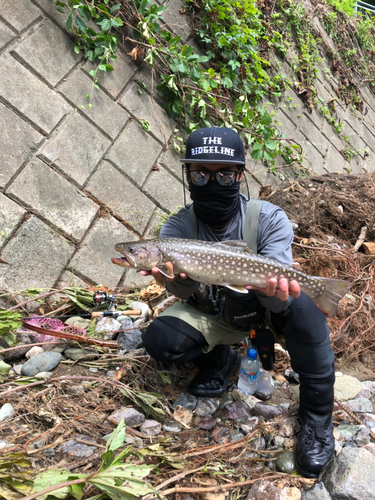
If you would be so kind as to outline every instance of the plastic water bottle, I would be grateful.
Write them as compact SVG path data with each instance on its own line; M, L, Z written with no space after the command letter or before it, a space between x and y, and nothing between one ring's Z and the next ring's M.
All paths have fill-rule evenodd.
M247 354L242 358L239 377L238 386L239 391L246 395L250 395L254 393L256 389L257 385L257 381L259 373L260 367L260 363L257 359L257 353L256 349L251 348L247 350Z

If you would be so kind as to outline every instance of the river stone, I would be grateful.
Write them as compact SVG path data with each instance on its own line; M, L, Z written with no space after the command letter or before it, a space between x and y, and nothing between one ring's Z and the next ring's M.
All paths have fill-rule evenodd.
M86 458L91 456L97 449L96 445L97 443L87 436L83 435L78 435L77 438L86 441L92 442L94 445L89 445L82 443L78 442L74 439L68 441L62 444L57 450L68 454L77 458Z
M161 433L162 427L161 423L151 419L146 419L142 424L140 428L140 432L148 436L155 436Z
M166 432L170 432L177 433L181 431L181 425L173 419L171 418L169 418L165 420L163 424L163 427Z
M12 416L15 412L15 410L13 406L9 403L5 403L1 408L0 411L0 422L1 422Z
M240 429L246 434L250 433L256 426L259 422L259 418L257 417L250 417L240 423Z
M338 428L340 435L340 439L344 440L348 440L353 438L360 430L363 426L359 425L353 425L343 424L338 426Z
M228 411L228 418L232 420L239 421L240 419L243 420L247 419L251 414L250 408L248 406L245 402L246 401L238 401L225 406Z
M142 302L134 301L130 303L130 305L131 309L136 310L138 309L141 310L141 316L147 318L149 313L149 309L148 305Z
M220 400L219 398L199 397L198 400L197 405L194 412L195 416L205 417L211 415L219 408Z
M348 375L343 375L337 376L337 373L336 378L334 386L334 394L336 398L340 401L345 401L350 400L356 397L361 391L361 383L355 378Z
M127 318L121 323L121 329L126 330L120 333L117 340L123 350L133 350L142 347L143 343L142 337L142 333L139 329L135 329L132 321L129 317L125 317Z
M238 440L244 437L244 434L238 429L234 429L236 430L232 431L231 440L233 442Z
M375 468L375 458L370 452L363 448L344 448L337 458L326 466L320 475L320 479L324 484L329 493L331 494L332 500L374 500Z
M300 426L296 418L286 416L280 423L279 421L279 435L285 437L291 437L295 435L299 432L300 428Z
M245 401L247 405L248 405L250 409L253 409L256 404L260 402L259 401L258 399L252 395L245 395L241 393L238 389L234 389L231 393L232 396L235 401Z
M259 480L252 486L245 500L282 500L282 490L274 485L272 482L265 480Z
M0 450L4 448L8 445L8 442L5 440L0 439Z
M219 409L221 409L232 403L233 403L234 400L231 394L227 392L225 392L221 397L219 407Z
M286 451L277 459L276 464L276 466L279 471L284 473L291 474L296 470L296 458L294 453L290 451Z
M284 487L282 491L282 500L301 500L301 493L299 489L295 487Z
M40 372L47 371L51 371L58 365L61 360L62 356L60 353L50 352L44 352L33 357L29 360L24 363L22 367L21 372L23 376L33 376Z
M28 359L30 359L38 354L40 354L44 352L44 350L42 347L38 346L34 346L26 353L25 357Z
M96 329L96 333L103 333L103 338L106 340L112 340L118 334L114 332L116 332L122 328L121 323L114 318L108 317L103 317L97 324Z
M331 496L330 495L326 489L323 483L319 482L313 486L313 488L307 491L302 491L302 494L301 499L304 500L331 500Z
M227 427L216 427L213 432L212 431L211 437L215 442L219 444L223 444L227 443L231 441L231 429Z
M129 407L123 408L118 409L109 416L107 420L113 424L113 425L117 426L121 420L124 420L124 423L132 427L140 425L145 421L145 416L133 408Z
M176 408L177 406L181 406L192 411L194 411L197 405L198 398L195 396L189 393L181 393L176 399L173 405L173 408Z
M216 419L210 416L209 416L199 419L198 427L205 430L209 431L213 429L216 425Z
M371 402L369 399L363 398L359 397L361 398L351 399L353 400L348 400L347 403L352 411L358 413L372 413L373 411L373 407Z
M370 431L371 430L366 427L362 427L359 431L353 438L353 440L356 444L358 447L362 447L370 443Z
M365 444L364 449L366 449L368 451L375 457L375 445L374 443L370 443L366 445Z
M190 424L193 418L193 414L192 410L190 410L182 406L177 406L174 410L174 412L173 417L179 422L183 424L188 425Z
M75 361L82 357L90 355L90 357L89 358L85 358L85 361L98 358L98 354L95 352L80 348L66 348L64 352L64 357L73 361Z
M254 406L253 411L253 415L260 416L264 417L265 420L269 420L283 413L283 410L278 406L274 406L267 403L261 403L259 402Z
M91 319L87 319L77 316L73 316L73 317L66 319L65 324L77 326L82 328L85 330L87 329L92 321Z
M40 379L48 379L52 377L54 375L50 372L44 371L41 372L36 374L34 377Z

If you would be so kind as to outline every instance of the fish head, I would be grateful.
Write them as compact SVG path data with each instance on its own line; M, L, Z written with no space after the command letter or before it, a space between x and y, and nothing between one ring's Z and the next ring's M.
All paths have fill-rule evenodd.
M124 256L120 258L113 258L111 259L114 264L125 267L132 267L132 268L149 270L160 263L161 257L161 252L155 244L144 241L139 242L129 242L117 243L115 246L115 250L121 253Z

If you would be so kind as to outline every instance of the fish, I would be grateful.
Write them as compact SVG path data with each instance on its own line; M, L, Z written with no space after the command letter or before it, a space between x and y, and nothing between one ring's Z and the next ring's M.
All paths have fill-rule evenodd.
M296 280L299 284L301 289L328 318L336 314L339 302L352 287L352 283L345 280L311 276L299 271L295 265L283 263L275 259L252 253L244 241L233 240L217 242L212 242L188 239L168 238L148 240L117 243L114 248L123 256L119 258L112 258L112 262L117 265L139 269L150 270L155 266L166 278L174 278L175 274L186 273L188 277L199 282L227 287L241 293L248 293L247 285L265 288L268 280L272 277L278 278L283 277L289 281Z

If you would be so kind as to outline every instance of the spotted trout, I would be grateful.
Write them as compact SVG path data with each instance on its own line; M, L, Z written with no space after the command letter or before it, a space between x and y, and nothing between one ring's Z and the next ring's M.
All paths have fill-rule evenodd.
M194 280L205 283L219 285L233 289L238 292L247 293L246 285L250 285L265 288L269 278L277 278L283 277L289 280L296 280L299 284L301 289L327 317L331 317L336 313L339 302L353 285L349 282L343 280L309 276L290 265L281 262L277 260L252 253L243 241L208 242L196 240L169 238L133 242L117 243L114 248L124 256L120 258L112 258L112 262L117 265L147 270L157 267L163 275L169 278L173 278L174 274L185 273Z

